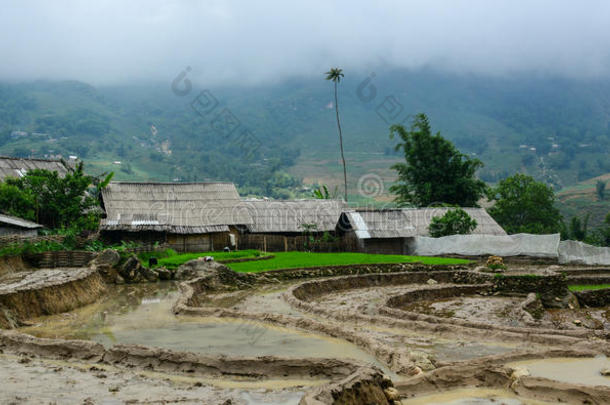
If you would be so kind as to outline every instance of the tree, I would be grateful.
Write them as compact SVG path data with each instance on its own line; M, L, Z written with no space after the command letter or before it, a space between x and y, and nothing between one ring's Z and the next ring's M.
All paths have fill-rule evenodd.
M439 237L458 234L470 234L477 226L477 222L472 218L461 208L458 208L449 210L442 216L433 217L429 226L429 232L432 237Z
M605 198L605 194L606 182L602 181L603 180L598 180L596 183L596 192L599 201L603 201Z
M39 169L29 171L23 178L7 178L6 183L0 190L0 201L14 195L15 188L20 191L19 200L14 199L13 201L29 202L27 204L21 204L17 207L13 204L12 214L20 217L33 220L50 228L67 228L90 229L97 227L99 213L94 209L98 202L89 192L90 187L94 184L94 178L84 174L83 164L81 161L72 171L66 174L62 179L57 172ZM103 186L110 177L108 177L98 185Z
M338 68L332 68L326 73L326 80L331 80L334 84L334 94L335 102L336 118L338 130L340 147L341 156L343 168L344 180L344 198L347 202L347 183L346 164L344 154L342 132L339 116L337 85L344 76L342 69Z
M390 139L397 135L403 141L394 147L397 151L402 150L407 163L397 163L391 167L398 172L398 183L390 187L390 192L397 194L395 200L400 205L413 204L417 206L426 206L436 203L443 203L460 206L475 207L479 199L485 194L486 184L475 176L477 170L484 165L479 159L472 159L458 151L452 143L441 136L438 132L432 135L428 117L424 114L417 114L408 132L402 125L393 125L390 129Z
M587 238L588 234L588 224L590 216L589 213L585 215L584 221L581 222L580 218L576 217L572 217L568 228L567 229L567 234L564 239L570 239L574 240L583 241Z
M490 214L509 234L518 233L531 233L535 234L556 233L561 229L561 214L555 206L555 195L552 188L543 183L535 181L532 177L522 174L516 174L499 182L497 186L488 192L488 198L496 203L488 210Z
M15 216L24 219L34 221L36 218L34 207L34 199L32 195L22 190L17 186L0 182L0 213Z
M605 218L603 224L597 229L587 234L584 240L585 243L597 246L601 246L610 247L610 213L608 213ZM565 238L563 234L561 238L569 239L571 236L568 231Z

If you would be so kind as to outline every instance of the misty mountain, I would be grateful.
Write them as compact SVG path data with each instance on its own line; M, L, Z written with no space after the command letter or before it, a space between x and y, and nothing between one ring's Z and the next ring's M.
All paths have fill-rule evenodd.
M332 89L321 74L319 80L296 78L272 85L223 87L208 87L193 84L190 90L181 83L172 89L172 78L165 83L139 83L117 86L94 87L80 82L35 82L0 85L0 154L27 156L78 155L97 171L115 170L118 179L173 180L189 181L211 179L235 181L246 193L289 196L309 174L304 172L290 174L290 168L303 159L336 159L338 151ZM560 188L610 171L610 80L551 79L528 76L497 77L447 74L431 71L379 70L366 75L347 75L340 85L340 108L348 157L352 162L361 159L365 168L370 155L390 163L396 159L387 130L392 123L407 123L415 113L424 112L429 115L434 130L451 140L464 152L480 158L486 165L479 174L485 181L494 182L517 171L524 171Z

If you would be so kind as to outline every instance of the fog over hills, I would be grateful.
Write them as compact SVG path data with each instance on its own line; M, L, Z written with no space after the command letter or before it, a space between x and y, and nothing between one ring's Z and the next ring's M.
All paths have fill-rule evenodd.
M8 0L1 5L0 22L0 153L21 156L77 156L86 160L92 172L115 171L118 179L165 180L229 180L237 183L242 193L277 197L301 196L303 184L339 185L341 178L331 83L324 80L324 72L337 65L346 75L339 88L350 189L354 193L360 177L372 172L386 181L385 191L394 178L389 166L398 159L388 134L390 124L407 123L416 112L428 113L433 127L463 150L486 163L478 175L490 184L521 170L562 190L610 171L610 32L607 28L610 5L602 1L586 1L576 8L573 2L542 0L524 2L468 0L459 2L431 1L332 2L230 1L105 1L89 3L67 0L54 2Z

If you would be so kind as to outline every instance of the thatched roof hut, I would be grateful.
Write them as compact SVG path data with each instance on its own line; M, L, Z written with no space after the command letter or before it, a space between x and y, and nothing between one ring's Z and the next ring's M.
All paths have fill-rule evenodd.
M344 212L338 225L341 230L354 231L358 239L389 238L402 238L420 236L429 236L429 228L432 218L442 216L452 208L448 207L431 208L417 208L374 210L353 210ZM462 208L478 223L472 234L485 235L506 235L506 233L488 213L484 208Z
M399 209L387 209L385 210L355 210L345 211L342 215L338 225L339 231L354 231L357 238L361 239L384 238L403 238L416 236L416 230L410 223L409 218L403 210Z
M43 226L34 222L22 219L17 217L1 214L0 215L0 236L18 235L21 236L34 236L37 234L37 230L43 228Z
M62 178L68 171L66 164L61 160L34 159L0 156L0 181L2 181L8 177L15 177L17 178L25 176L26 173L34 169L43 169L51 171L56 171Z
M249 212L243 204L233 183L222 182L200 183L153 183L131 182L111 182L102 192L102 202L107 216L101 221L101 230L106 231L125 231L129 232L148 231L166 232L176 234L202 234L218 232L229 232L229 225L248 225L253 222Z
M261 200L251 199L244 202L251 214L253 222L246 228L252 233L303 233L310 225L309 231L318 232L334 231L340 214L347 206L342 200L311 199L307 200Z

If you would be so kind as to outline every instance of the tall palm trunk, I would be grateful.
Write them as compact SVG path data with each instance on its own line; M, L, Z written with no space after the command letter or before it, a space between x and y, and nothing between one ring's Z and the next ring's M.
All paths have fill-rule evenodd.
M347 199L348 201L347 194L347 181L346 168L346 164L344 156L343 144L342 133L339 116L338 102L337 85L337 81L335 81L334 84L335 107L336 111L336 117L338 129L340 145L341 156L342 160L344 177L344 198L347 203Z

